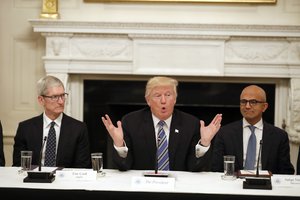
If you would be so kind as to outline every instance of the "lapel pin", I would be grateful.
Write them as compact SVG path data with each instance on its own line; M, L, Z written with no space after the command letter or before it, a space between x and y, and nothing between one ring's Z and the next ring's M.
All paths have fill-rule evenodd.
M179 133L179 130L177 129L175 129L175 133Z

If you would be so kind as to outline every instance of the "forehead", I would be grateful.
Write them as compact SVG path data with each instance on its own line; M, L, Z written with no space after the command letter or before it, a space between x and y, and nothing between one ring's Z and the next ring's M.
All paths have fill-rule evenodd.
M169 85L163 85L161 86L157 86L152 89L151 93L160 93L169 92L173 92L173 87Z
M64 89L63 86L52 86L54 87L49 87L47 90L48 95L55 95L64 93Z

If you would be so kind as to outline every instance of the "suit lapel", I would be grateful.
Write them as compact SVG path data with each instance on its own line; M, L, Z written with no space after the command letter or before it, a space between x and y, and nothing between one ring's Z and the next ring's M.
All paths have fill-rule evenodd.
M261 159L262 165L262 169L264 169L267 164L267 162L268 154L271 153L272 145L272 143L270 142L264 142L265 141L272 141L272 131L270 130L270 126L266 123L264 123L262 137L263 143L262 146Z
M156 142L156 138L155 133L154 124L151 113L149 109L148 109L144 111L146 112L145 116L144 114L143 125L139 127L142 127L143 129L144 130L140 130L144 135L146 147L145 149L149 150L149 152L150 160L154 162L152 163L155 163L156 157L156 148L157 150Z
M57 143L58 142L57 152L56 163L59 163L59 159L61 158L61 154L63 151L64 150L59 150L65 148L61 145L68 143L64 141L68 139L67 136L68 130L70 130L69 125L68 120L68 116L64 114L63 115L61 124L60 133Z
M174 110L171 123L170 125L169 142L168 141L169 146L168 151L169 149L169 155L170 165L175 162L174 161L175 157L177 148L175 147L178 147L178 143L180 140L180 135L179 133L181 129L182 131L182 124L180 118L180 116L178 115L176 110Z
M31 139L34 139L32 140L36 139L38 141L34 141L34 144L39 144L36 150L36 152L40 152L41 150L42 145L43 141L43 114L39 115L41 116L38 116L34 122L34 131L35 133L33 134L37 136Z
M236 161L241 168L243 168L243 154L244 156L243 147L243 126L242 119L239 124L240 125L236 127L236 130L233 130L233 132L235 135L232 139L236 138L237 142L232 143L237 145L238 146L234 147L235 148L234 152L237 152L237 156Z

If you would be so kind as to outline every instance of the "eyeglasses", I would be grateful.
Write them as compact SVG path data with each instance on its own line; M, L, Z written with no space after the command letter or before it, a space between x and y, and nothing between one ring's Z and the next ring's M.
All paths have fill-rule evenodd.
M255 106L260 103L266 103L266 102L255 100L257 99L251 99L249 100L243 99L240 100L240 105L245 106L246 106L248 102L250 105L251 106Z
M52 101L58 101L60 99L64 101L68 96L68 93L64 93L60 95L46 96L48 95L41 95L42 97L47 98L48 98Z

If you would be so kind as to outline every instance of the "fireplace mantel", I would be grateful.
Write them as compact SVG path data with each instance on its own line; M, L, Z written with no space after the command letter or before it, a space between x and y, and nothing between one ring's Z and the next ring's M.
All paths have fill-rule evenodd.
M73 88L72 93L76 90L76 98L72 98L68 107L69 111L74 117L82 118L82 82L75 83L69 79L71 75L135 75L161 75L184 76L196 78L214 77L227 78L272 78L277 80L276 118L276 122L279 127L284 118L291 140L296 142L300 142L300 26L256 25L222 24L189 24L113 22L72 21L37 19L28 20L32 24L34 32L40 32L46 39L46 54L43 59L45 69L47 74L53 74L61 78L69 88ZM288 84L281 85L281 80L288 80ZM287 92L282 92L284 87L287 87ZM81 89L76 89L79 84Z

